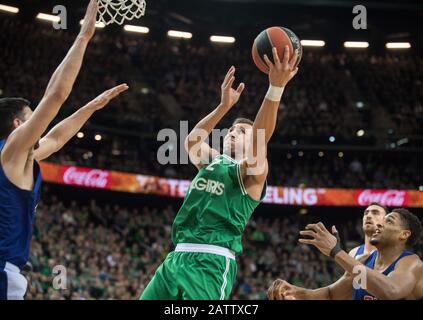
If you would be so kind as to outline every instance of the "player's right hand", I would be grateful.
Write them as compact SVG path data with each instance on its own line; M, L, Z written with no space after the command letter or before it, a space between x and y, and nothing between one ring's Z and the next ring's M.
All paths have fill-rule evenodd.
M97 16L98 7L97 0L90 0L90 2L87 8L86 12L80 32L80 36L88 40L90 40L93 36L95 32L95 28Z
M268 296L269 300L301 300L305 298L304 295L306 289L292 285L286 281L278 279L273 282L271 286L268 290Z
M224 107L229 109L238 102L239 98L245 87L245 83L240 83L237 89L236 90L232 88L232 86L235 80L235 75L234 77L235 71L236 71L234 66L232 66L228 71L223 82L221 86L221 105Z
M129 89L129 86L126 84L121 84L104 92L86 105L86 108L90 109L93 111L97 111L105 107L110 101L118 96L125 91Z
M289 50L288 46L285 46L284 51L282 62L279 58L276 46L272 50L273 55L274 63L264 54L264 59L266 63L269 68L269 80L271 85L277 87L282 87L286 86L289 81L296 75L298 71L298 67L296 67L296 63L298 59L298 50L295 51L292 57L290 57Z

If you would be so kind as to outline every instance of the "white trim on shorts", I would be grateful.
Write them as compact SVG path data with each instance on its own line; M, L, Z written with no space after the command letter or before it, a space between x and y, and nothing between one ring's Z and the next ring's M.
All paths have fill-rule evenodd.
M230 265L230 261L229 258L226 257L226 267L223 276L223 283L221 289L221 293L220 300L224 300L225 298L225 291L227 284L227 276L229 269Z
M235 260L235 253L231 250L230 249L218 246L205 244L180 243L176 245L175 252L192 252L207 253L219 255L223 256L230 259Z

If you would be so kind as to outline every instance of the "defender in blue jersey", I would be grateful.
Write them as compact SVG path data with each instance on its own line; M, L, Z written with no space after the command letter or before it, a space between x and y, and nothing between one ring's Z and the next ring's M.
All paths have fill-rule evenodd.
M349 275L353 289L352 300L373 300L377 299L390 300L410 299L419 300L423 298L423 262L417 255L409 251L419 240L422 234L422 225L419 218L406 209L395 209L385 217L383 223L378 225L369 242L377 248L363 263L353 258L340 248L336 228L332 226L332 233L328 231L322 223L307 225L306 230L299 232L303 236L307 236L311 239L299 239L300 243L313 245L326 255L334 258L335 262L345 270ZM353 284L353 276L356 280ZM288 296L290 292L284 292Z
M270 300L280 300L284 299L284 292L289 291L292 297L298 300L339 300L350 299L352 295L352 291L351 280L346 273L332 284L325 287L314 289L308 289L292 285L286 281L281 279L278 279L273 282L268 291L268 296ZM364 210L362 222L362 228L364 236L364 243L359 246L352 249L349 253L350 256L358 260L366 258L377 249L370 243L371 236L374 234L377 225L382 223L385 215L389 213L388 208L378 203L373 202Z
M0 300L11 299L23 299L27 288L27 282L21 271L28 261L30 243L37 204L40 197L41 177L38 161L42 160L61 149L65 143L71 139L96 110L103 108L111 99L128 89L126 83L105 92L56 126L40 140L41 137L48 127L69 95L80 69L85 51L90 40L94 34L98 7L95 0L91 0L80 32L75 42L65 58L53 75L42 99L33 113L29 105L29 101L21 98L6 98L0 99Z

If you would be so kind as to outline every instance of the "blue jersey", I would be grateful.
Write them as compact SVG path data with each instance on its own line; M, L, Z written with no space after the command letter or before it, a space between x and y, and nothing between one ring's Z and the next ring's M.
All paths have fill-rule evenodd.
M364 253L365 245L366 244L363 244L359 246L354 256L354 258L356 258Z
M6 176L0 162L0 264L8 262L17 266L22 269L28 261L29 255L29 250L33 227L35 212L40 197L41 179L40 167L37 162L34 162L34 187L32 191L23 190L14 185ZM0 154L6 142L5 140L0 140Z
M376 298L369 293L363 289L358 289L358 290L353 288L353 300L374 300L378 299ZM395 268L398 261L402 259L404 257L411 255L413 255L413 253L408 251L403 251L399 257L382 273L386 276L390 274ZM365 266L371 269L374 269L375 263L378 255L378 251L374 251L366 260L364 263Z

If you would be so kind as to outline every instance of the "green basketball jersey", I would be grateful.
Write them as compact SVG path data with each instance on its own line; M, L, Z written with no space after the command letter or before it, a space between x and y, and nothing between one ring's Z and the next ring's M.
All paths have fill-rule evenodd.
M216 245L227 248L238 254L242 252L242 234L251 215L260 202L253 199L248 195L241 179L240 166L235 160L225 155L219 155L208 166L201 168L192 182L182 205L174 221L172 231L172 240L175 245L179 243L195 243ZM266 185L262 191L261 201L266 193Z

